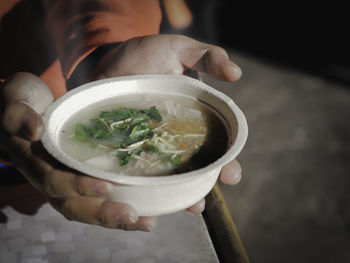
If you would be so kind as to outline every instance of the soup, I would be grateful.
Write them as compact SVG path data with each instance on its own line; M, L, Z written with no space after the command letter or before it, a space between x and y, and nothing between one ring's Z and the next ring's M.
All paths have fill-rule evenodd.
M157 176L181 173L204 167L218 159L225 153L227 146L227 135L224 126L219 118L208 108L199 102L185 97L144 95L124 96L105 100L92 105L77 112L63 124L60 134L60 141L62 149L71 157L92 167L110 172L134 176Z

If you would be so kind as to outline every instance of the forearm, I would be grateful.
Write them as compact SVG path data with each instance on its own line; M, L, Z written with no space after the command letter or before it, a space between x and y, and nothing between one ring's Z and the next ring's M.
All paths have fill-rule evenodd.
M55 1L54 4L49 4L48 1L43 0L46 11L46 27L58 51L58 55L62 65L64 75L68 79L78 64L98 47L115 42L121 42L134 37L154 34L158 33L161 19L161 13L158 1L154 0L145 1L143 0L77 0L73 1L69 0L65 0Z

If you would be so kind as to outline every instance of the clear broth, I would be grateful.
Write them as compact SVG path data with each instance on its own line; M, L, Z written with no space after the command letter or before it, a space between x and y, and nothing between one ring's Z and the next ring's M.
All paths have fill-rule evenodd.
M197 101L185 97L173 96L164 96L141 94L136 94L131 97L127 95L111 99L107 99L91 105L73 114L62 126L59 139L62 150L72 158L94 168L100 169L109 172L134 176L158 176L176 174L202 168L219 159L226 152L228 141L226 130L223 124L216 114L206 106ZM109 146L108 142L102 140L97 141L91 140L87 143L79 141L74 137L76 123L87 125L91 119L96 118L103 111L112 111L123 107L137 109L147 109L152 106L156 106L164 120L159 125L166 123L162 132L166 131L178 144L174 151L182 153L182 162L175 166L160 160L156 153L140 153L140 159L135 159L131 160L127 165L120 165L119 161L115 154L117 152ZM182 134L188 134L181 140L177 139L182 137L171 133L175 130L180 130ZM147 159L148 163L141 159Z

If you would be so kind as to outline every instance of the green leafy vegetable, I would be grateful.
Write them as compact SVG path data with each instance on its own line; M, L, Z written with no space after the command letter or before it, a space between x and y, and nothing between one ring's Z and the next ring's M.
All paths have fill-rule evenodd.
M123 108L113 111L103 111L97 118L90 120L90 124L88 125L77 124L75 130L75 138L80 141L85 142L89 138L100 140L105 140L110 139L115 149L124 149L129 146L131 147L130 151L117 151L116 155L121 165L126 165L131 160L133 155L139 155L143 151L149 151L158 153L159 149L154 145L143 146L142 144L135 149L132 145L143 140L153 137L154 133L151 126L149 125L151 120L158 122L162 122L162 117L156 107L153 106L149 109L140 109L142 110L127 108Z
M159 148L155 145L150 143L145 143L143 147L144 150L148 152L158 153L159 152Z
M99 119L94 119L90 121L90 125L88 126L84 126L84 128L88 136L93 138L100 139L107 139L112 137L113 135L107 125L103 120Z
M137 138L132 138L128 137L126 138L120 142L119 141L120 147L118 148L124 148L135 143L139 141L139 139Z
M113 135L113 134L103 129L98 129L93 132L92 137L98 139L108 139L114 136Z
M146 122L148 123L150 119L147 115L141 114L139 115L138 115L131 120L129 124L131 126L133 126L141 123Z
M130 109L124 108L122 108L122 109L110 112L101 112L99 118L109 122L114 122L126 119L132 116L133 116L134 111Z
M124 166L125 165L132 159L131 154L130 154L127 152L119 152L116 154L116 158L117 157L119 158L119 162L121 166Z
M177 166L181 164L182 160L182 155L176 155L175 157L170 159L170 162L173 164L171 165Z
M87 134L85 130L85 126L81 124L76 124L75 131L75 138L80 141L86 141L87 137Z
M107 111L101 112L101 113L99 117L101 119L103 119L109 123L124 120L130 118L136 117L138 115L147 115L150 113L150 109L140 109L142 110L127 108L124 108L110 112L105 112Z
M157 122L161 122L162 120L162 118L158 110L155 106L153 106L150 108L149 115L151 119L156 121Z
M151 128L148 124L144 123L141 123L133 128L131 133L130 136L131 139L140 139L140 140L150 133L151 132Z

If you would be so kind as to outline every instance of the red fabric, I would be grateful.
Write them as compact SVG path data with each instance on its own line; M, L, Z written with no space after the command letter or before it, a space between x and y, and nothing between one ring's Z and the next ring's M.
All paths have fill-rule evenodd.
M40 76L46 82L53 92L56 98L65 93L65 81L75 69L78 63L97 47L108 43L124 41L134 37L158 33L161 20L161 12L158 0L33 0L23 0L16 4L18 0L11 0L15 3L9 11L0 12L1 17L0 32L0 78L4 79L15 72L20 71L28 71Z

